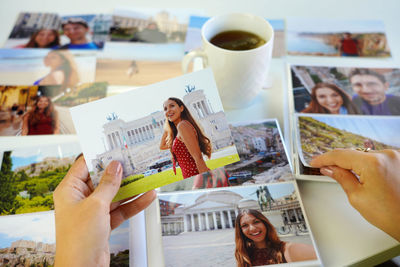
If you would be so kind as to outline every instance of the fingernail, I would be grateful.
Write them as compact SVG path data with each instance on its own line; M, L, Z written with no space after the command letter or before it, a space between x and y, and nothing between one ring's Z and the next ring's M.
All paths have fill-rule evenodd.
M116 175L120 172L122 167L120 163L117 161L112 161L108 166L106 172L108 173L106 174L112 175Z
M328 167L322 167L321 169L320 167L320 171L323 175L330 176L330 177L333 176L333 170Z

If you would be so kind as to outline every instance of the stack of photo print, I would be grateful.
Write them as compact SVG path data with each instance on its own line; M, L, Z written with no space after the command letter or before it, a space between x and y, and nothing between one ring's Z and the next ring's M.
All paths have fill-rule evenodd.
M202 46L200 28L208 18L200 10L184 9L115 8L113 14L69 14L24 12L19 14L0 53L0 135L2 147L0 181L0 266L54 266L55 236L53 192L81 152L85 157L93 183L97 184L107 164L113 160L121 161L124 169L123 182L115 200L120 200L157 188L158 198L147 210L112 231L110 239L111 266L233 266L250 260L252 265L289 263L301 266L319 266L321 262L296 183L296 178L327 180L307 163L314 156L336 148L399 149L400 145L396 137L400 131L400 69L350 63L346 60L360 57L389 59L391 54L383 25L380 21L319 21L305 19L269 20L275 31L273 56L282 62L293 56L298 58L319 57L342 59L348 63L319 65L292 64L288 67L289 87L286 95L288 106L289 147L285 144L277 118L234 122L227 121L210 68L182 76L181 61L185 54ZM176 97L182 100L199 126L210 139L212 150L211 156L205 159L208 171L184 179L181 166L175 162L169 150L160 150L160 144L165 128L166 117L164 106L168 97ZM296 257L287 251L295 247L303 249L301 255Z
M391 68L389 62L391 54L384 26L382 21L368 20L342 20L288 19L287 24L288 46L288 54L300 58L296 63L288 64L287 71L288 81L287 102L289 103L287 120L290 128L290 145L296 178L324 181L334 181L321 175L318 169L312 168L309 163L313 157L334 149L344 148L373 150L392 149L400 149L400 143L396 137L400 127L400 68ZM307 61L311 57L327 57L324 64Z

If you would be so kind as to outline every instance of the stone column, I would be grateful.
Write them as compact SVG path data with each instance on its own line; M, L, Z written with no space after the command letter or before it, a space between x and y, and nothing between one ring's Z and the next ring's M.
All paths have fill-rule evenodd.
M206 115L209 115L210 113L210 111L209 111L207 106L205 102L203 101L205 100L201 100L201 102L200 102L204 110Z
M206 223L206 229L209 230L210 230L209 219L208 212L205 213Z
M287 210L284 210L285 215L287 219L287 222L290 223L290 218L288 213Z
M229 226L231 228L233 228L232 219L231 212L232 211L228 210L228 214Z
M296 222L300 222L299 218L298 217L296 209L293 209L294 214L296 219Z
M114 147L110 133L109 135L108 133L107 137L110 150L113 150L114 148Z
M226 229L225 219L224 216L223 211L220 211L221 220L222 228L222 229Z
M195 230L195 226L194 215L193 214L189 214L191 215L191 222L192 228L192 232L193 232L197 231Z
M198 219L199 227L199 231L202 231L203 229L203 227L201 217L201 213L198 213Z
M217 230L218 228L217 220L216 215L216 213L214 212L212 212L213 216L214 230Z
M188 232L188 225L186 224L188 224L187 220L187 216L185 213L183 217L184 221L184 232Z

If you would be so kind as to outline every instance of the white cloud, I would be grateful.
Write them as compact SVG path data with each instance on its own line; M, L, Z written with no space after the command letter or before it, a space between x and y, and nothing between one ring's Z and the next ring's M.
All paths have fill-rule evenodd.
M10 238L21 239L27 239L38 242L50 243L55 243L55 231L54 212L45 212L41 213L19 215L1 216L0 219L0 233L5 235Z

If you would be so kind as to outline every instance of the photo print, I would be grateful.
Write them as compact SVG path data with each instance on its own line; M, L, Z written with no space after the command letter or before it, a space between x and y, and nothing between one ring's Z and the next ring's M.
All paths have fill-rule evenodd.
M57 13L41 13L21 12L18 16L9 37L4 46L4 48L45 48L56 49L60 47L60 34L59 30L61 26L61 19Z
M82 83L87 83L94 82L95 78L96 60L96 56L94 52L79 51L55 50L43 49L39 50L31 49L18 50L14 49L2 49L0 52L0 83L10 85L60 85L64 87L70 87Z
M55 221L53 212L45 212L41 213L28 214L13 216L0 216L0 266L25 266L28 262L30 266L54 266L55 254L56 247L55 243ZM110 266L114 267L129 266L129 220L127 220L111 232L109 240L110 258Z
M296 115L297 125L297 135L298 153L302 164L306 167L310 167L309 163L313 157L338 148L356 149L359 148L368 148L372 150L393 149L400 150L400 143L398 138L398 134L400 130L400 117L366 116L349 116L309 115Z
M172 43L184 43L190 15L200 12L198 10L184 9L171 9L141 8L129 8L119 7L114 10L113 17L113 23L110 32L111 41L126 42L133 42L153 44Z
M45 212L40 213L6 216L0 216L0 266L24 266L27 262L31 266L54 266L56 244L55 246L55 229L54 212Z
M37 48L60 49L80 49L85 50L90 49L95 50L102 49L107 38L112 21L112 16L103 14L92 14L78 15L60 16L55 13L36 13L24 12L19 15L4 48Z
M291 72L292 92L294 99L294 111L297 113L309 113L370 115L400 115L400 69L394 68L372 68L350 67L326 66L313 66L291 65Z
M287 26L287 49L289 55L312 56L357 57L379 57L377 58L391 57L391 54L387 38L383 21L371 20L316 19L294 18L290 18L286 20Z
M82 152L78 143L62 143L58 145L26 147L15 149L11 151L4 151L0 174L1 194L0 211L0 215L4 215L28 213L46 211L54 209L53 197L52 195L54 190L64 177L77 156Z
M294 182L286 182L284 183L264 184L249 186L233 187L174 193L162 193L158 195L160 211L163 248L164 252L165 266L200 266L228 266L236 266L239 262L242 266L244 261L253 266L284 263L289 262L294 266L298 263L309 265L318 263L318 258L310 230L305 218L297 188ZM289 254L288 250L291 246L302 247L302 253L298 257ZM272 243L274 248L267 246Z
M180 76L182 73L180 61L135 60L104 58L97 58L96 69L96 74L95 81L100 82L106 82L113 85L120 85L143 86Z
M87 14L83 15L76 15L62 16L61 19L60 32L62 33L61 38L61 44L60 49L74 49L95 50L102 49L105 43L109 37L109 32L112 22L112 15L104 14Z
M40 86L36 85L30 86L12 86L8 85L0 86L0 136L14 136L37 135L60 134L74 134L75 131L69 109L70 107L103 98L107 95L107 83L89 83L87 84L81 84L66 88L61 85L47 86Z
M110 252L110 267L130 266L130 252L129 241L130 237L129 224L130 220L125 220L122 224L115 229L111 231L109 242Z
M185 43L184 48L185 53L198 49L202 47L201 28L203 25L210 17L198 16L191 16L189 20ZM280 57L284 56L286 52L285 49L284 21L285 20L273 19L268 19L267 21L269 22L274 30L274 39L272 57Z
M237 123L230 125L232 136L241 161L239 161L211 171L207 173L202 174L203 178L200 184L193 178L183 180L160 188L160 192L168 192L216 187L247 185L288 181L294 179L291 166L289 161L279 125L277 119L268 119L266 120L249 122Z
M98 183L107 165L113 160L119 161L123 166L123 180L115 201L123 199L174 182L214 169L221 167L239 160L213 77L210 69L204 70L137 89L86 104L74 107L70 109L76 130L81 142L82 149L94 184Z

